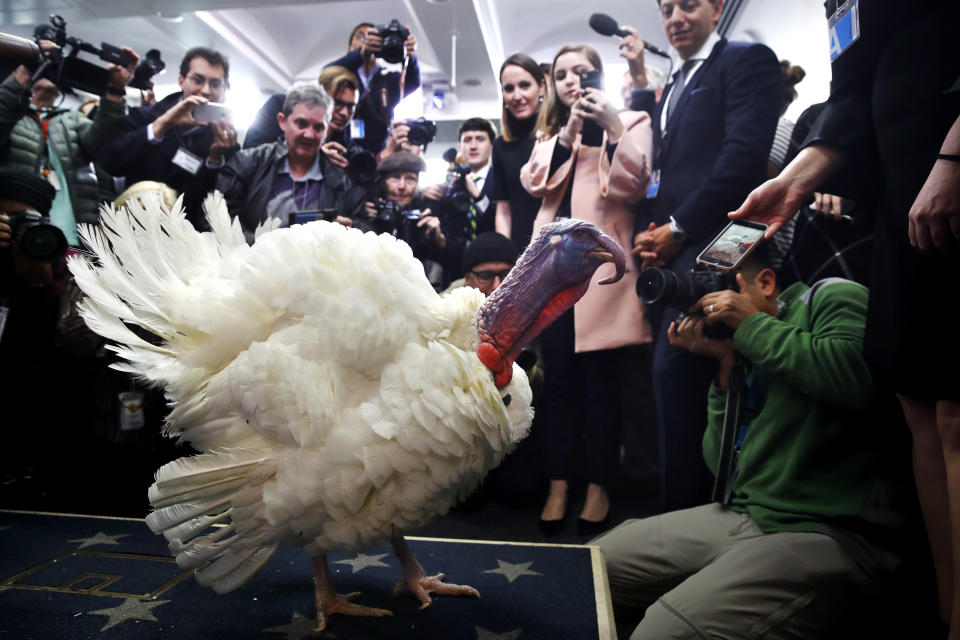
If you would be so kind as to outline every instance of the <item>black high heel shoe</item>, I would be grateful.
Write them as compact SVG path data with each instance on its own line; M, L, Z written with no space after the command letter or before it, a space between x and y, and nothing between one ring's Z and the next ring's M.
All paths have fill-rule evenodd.
M548 536L553 536L558 534L563 528L567 517L567 513L565 509L563 516L559 519L555 520L547 520L540 518L538 522L541 532Z
M578 518L576 527L577 535L581 537L594 537L606 531L610 528L610 512L608 511L607 515L600 521L592 521L581 518Z

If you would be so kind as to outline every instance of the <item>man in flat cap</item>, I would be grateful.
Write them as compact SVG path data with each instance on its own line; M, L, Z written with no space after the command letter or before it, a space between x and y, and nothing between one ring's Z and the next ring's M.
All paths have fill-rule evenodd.
M415 257L423 262L428 277L436 289L443 290L459 273L464 249L467 239L463 232L433 213L418 188L420 173L426 169L425 161L417 154L407 151L396 151L380 161L378 168L381 197L375 202L369 201L364 204L365 218L356 225L365 230L372 230L378 233L388 233L408 243L411 247Z

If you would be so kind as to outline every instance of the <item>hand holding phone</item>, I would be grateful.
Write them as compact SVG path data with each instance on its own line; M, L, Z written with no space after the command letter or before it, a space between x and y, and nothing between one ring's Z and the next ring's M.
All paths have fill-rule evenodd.
M723 230L701 253L697 258L697 262L727 272L737 269L742 262L755 248L762 239L768 227L766 224L745 220L733 220Z
M232 123L232 110L223 103L207 102L197 106L193 109L192 114L195 121L202 123L208 123L219 122L222 118Z

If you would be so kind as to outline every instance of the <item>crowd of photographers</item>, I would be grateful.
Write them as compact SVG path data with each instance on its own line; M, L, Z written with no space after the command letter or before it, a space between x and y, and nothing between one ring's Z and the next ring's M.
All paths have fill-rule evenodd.
M900 23L889 18L904 2L889 0L853 13L845 3L827 2L834 81L830 100L805 112L796 127L783 116L804 73L761 44L728 41L716 32L724 0L657 0L671 54L647 45L634 30L596 13L589 23L599 34L620 36L625 110L614 108L602 90L603 61L589 45L567 44L545 66L518 52L499 69L503 111L499 129L483 117L463 121L444 183L422 186L423 153L438 131L430 120L394 120L394 108L421 83L414 34L398 22L357 25L349 34L347 54L325 66L319 78L269 97L247 131L239 132L221 106L229 86L229 61L213 48L190 48L178 68L179 92L124 109L128 85L147 91L150 75L164 65L153 51L142 60L130 48L95 51L112 65L101 73L75 71L75 86L103 96L90 114L60 109L49 70L62 50L91 47L64 34L62 21L38 32L37 56L0 83L0 355L22 365L2 397L43 404L49 373L41 364L54 348L78 348L76 313L60 257L81 247L76 223L95 222L99 203L136 184L183 193L190 221L202 228L201 199L217 188L252 244L258 227L271 218L286 226L320 219L396 237L409 244L435 289L473 285L488 294L500 284L538 227L566 216L587 219L631 247L636 262L619 288L596 288L544 334L523 363L537 381L537 419L531 441L487 483L543 503L539 525L548 536L563 529L570 486L581 479L588 489L576 528L583 538L609 530L619 462L657 468L662 515L623 523L595 540L605 550L617 616L637 618L633 638L736 637L748 626L757 637L823 637L870 628L869 607L910 595L929 607L915 619L923 634L960 639L960 385L950 366L958 353L956 336L931 338L922 323L955 309L960 207L960 70L949 44L956 35L956 8L936 1ZM901 126L904 41L922 44L935 64L913 81L911 130ZM4 483L23 478L15 456L4 456ZM672 58L667 78L644 60L651 53ZM82 352L106 363L101 344Z

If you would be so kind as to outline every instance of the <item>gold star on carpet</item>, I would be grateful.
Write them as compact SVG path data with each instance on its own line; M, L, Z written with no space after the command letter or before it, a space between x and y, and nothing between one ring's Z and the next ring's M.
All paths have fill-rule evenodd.
M517 577L523 575L542 575L541 573L528 569L534 562L530 562L514 564L498 559L497 561L499 566L497 569L485 570L484 573L498 573L504 575L511 584Z
M336 561L333 564L346 564L352 566L352 573L356 573L365 568L370 567L389 567L389 565L379 560L389 554L366 555L359 552L355 558Z
M516 640L522 632L522 629L518 629L502 633L496 633L475 625L475 629L477 634L476 639L479 640Z
M96 545L119 545L118 539L124 537L131 535L132 534L125 534L109 535L102 532L99 532L93 536L86 538L68 540L68 542L80 542L78 549Z
M119 624L128 620L157 621L151 610L171 601L144 601L137 598L126 598L121 605L113 608L87 612L87 615L103 615L108 617L108 621L106 625L100 629L101 633Z

